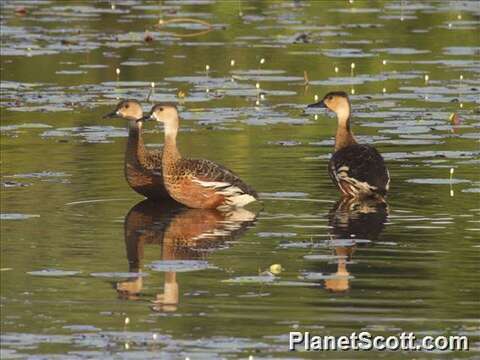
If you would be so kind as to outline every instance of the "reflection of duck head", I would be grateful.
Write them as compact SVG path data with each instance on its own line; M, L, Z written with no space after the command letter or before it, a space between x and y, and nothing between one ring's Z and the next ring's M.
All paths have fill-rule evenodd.
M359 200L359 199L344 198L337 202L329 214L329 224L332 228L331 235L333 241L338 240L353 240L351 244L347 243L341 243L334 247L336 256L338 257L337 270L334 277L325 280L325 288L335 292L343 292L349 289L349 273L347 267L349 261L353 255L356 246L355 239L371 240L372 241L377 239L382 231L388 215L388 205L384 200L370 199Z
M354 247L335 247L335 252L338 259L337 266L337 270L333 277L325 279L325 283L324 284L325 288L333 292L343 292L348 290L350 286L349 283L349 278L350 274L347 268L347 261L349 261L354 252Z
M158 203L148 200L144 200L133 207L126 215L124 225L125 241L130 272L138 272L141 268L145 244L159 244L162 248L162 260L185 260L202 258L213 249L223 246L226 242L243 233L256 220L256 215L244 209L235 209L229 212L223 212L216 210L190 209L176 203ZM158 294L155 301L154 310L175 311L178 303L178 285L175 272L165 272L164 294ZM135 297L142 289L142 277L116 284L119 293L130 298Z

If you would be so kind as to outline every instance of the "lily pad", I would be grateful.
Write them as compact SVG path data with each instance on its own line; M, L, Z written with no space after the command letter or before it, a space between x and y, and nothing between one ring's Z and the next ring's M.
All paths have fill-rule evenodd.
M266 275L250 276L245 276L235 277L230 279L224 280L222 280L222 282L231 283L242 283L246 284L251 283L267 283L274 282L276 278L273 274L264 274Z
M317 261L331 261L340 259L344 259L347 257L345 256L332 255L320 254L313 254L309 255L305 255L303 258L306 260Z
M35 214L31 214L11 213L1 213L0 216L0 220L25 220L27 219L40 217L40 215Z
M447 179L435 178L419 178L415 179L411 179L405 180L410 183L421 184L442 185L454 184L465 183L470 183L470 180L462 179L451 179L445 178Z
M43 269L43 270L27 272L27 274L35 276L54 277L60 277L73 276L78 274L82 272L80 271L68 271L56 269Z
M203 270L208 269L213 267L206 261L198 260L163 260L159 261L156 261L150 264L149 267L151 270L159 272L186 272Z
M134 272L97 272L95 273L91 273L90 275L94 277L105 278L117 279L132 278L145 277L149 275L148 273Z

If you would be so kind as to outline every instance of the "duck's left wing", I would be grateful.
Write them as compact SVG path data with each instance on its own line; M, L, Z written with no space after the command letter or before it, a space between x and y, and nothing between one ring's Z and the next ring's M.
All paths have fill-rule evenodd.
M237 206L241 206L258 198L256 191L240 179L234 172L223 166L208 160L200 159L185 159L182 165L187 168L192 178L192 181L205 188L214 190L217 194L222 195L233 205Z

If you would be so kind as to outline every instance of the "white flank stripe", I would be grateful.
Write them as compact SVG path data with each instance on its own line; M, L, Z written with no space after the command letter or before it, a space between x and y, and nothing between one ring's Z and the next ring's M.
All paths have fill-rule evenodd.
M388 170L387 168L387 180L388 178L385 189L388 191L389 190L390 180L390 174Z
M243 195L239 195L233 196L228 198L228 204L235 207L242 207L256 200L254 197L248 194L241 194Z
M244 193L240 188L233 186L229 186L231 187L226 188L219 192L218 193L225 196L231 196L240 195Z
M204 187L211 188L219 188L229 186L232 184L225 182L206 181L202 181L197 179L193 179L193 181L199 184Z
M341 181L346 181L349 185L348 187L350 191L345 191L354 197L358 196L361 193L365 194L369 194L377 190L378 188L369 184L366 182L362 182L348 176L348 174L345 168L349 167L343 166L338 169L340 171L336 172L334 170L334 174L338 184L342 189Z
M254 197L248 194L244 193L244 191L238 187L226 182L203 181L196 179L192 180L204 187L209 188L215 189L217 194L225 196L225 205L220 206L219 208L228 207L242 207L251 202L256 201Z

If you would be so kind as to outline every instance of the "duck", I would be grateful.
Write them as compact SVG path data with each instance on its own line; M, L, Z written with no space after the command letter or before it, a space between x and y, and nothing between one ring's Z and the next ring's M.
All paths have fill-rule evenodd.
M162 162L162 169L165 187L172 198L178 202L190 208L211 209L224 209L242 207L258 199L258 193L231 170L214 162L204 159L191 159L183 157L177 147L176 139L179 127L179 115L176 105L172 103L155 104L148 115L143 116L143 120L153 120L164 124L164 144Z
M328 173L333 182L341 192L342 196L356 198L384 198L389 190L390 180L390 175L383 158L379 152L373 146L365 144L359 144L353 135L350 124L351 116L351 104L347 93L340 91L334 91L326 94L321 101L307 106L310 108L325 108L335 113L337 117L338 124L335 139L334 152L328 164Z
M162 154L162 150L150 150L145 147L142 134L143 123L142 119L143 115L143 110L141 105L137 100L127 99L119 102L113 111L103 116L103 118L122 118L128 120L128 140L125 153L124 172L127 182L132 189L141 195L149 199L158 200L172 200L165 187L161 170Z

